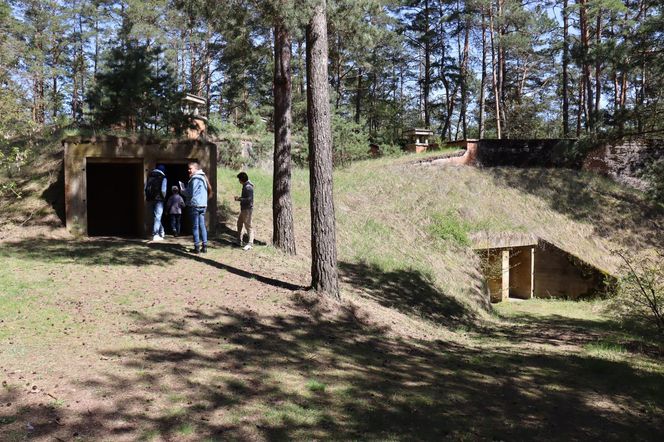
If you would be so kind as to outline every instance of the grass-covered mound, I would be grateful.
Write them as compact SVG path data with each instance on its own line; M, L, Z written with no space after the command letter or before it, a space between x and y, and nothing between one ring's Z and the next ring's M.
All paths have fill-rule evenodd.
M192 256L190 238L169 239L159 244L109 238L73 239L32 217L21 228L20 204L11 203L18 222L0 244L0 440L481 440L655 439L664 425L664 352L658 340L637 328L621 328L602 302L531 301L505 303L490 309L481 293L482 283L468 238L475 231L530 231L606 268L616 265L607 250L620 245L634 251L658 245L656 222L637 196L605 180L571 171L413 167L410 157L359 163L335 173L335 183L342 303L331 302L309 293L309 216L306 172L294 171L294 195L298 257L287 257L267 245L245 252L231 244L238 207L232 198L241 191L233 170L219 169L219 209L228 221L206 255ZM255 222L258 240L269 243L271 224L270 173L252 169L248 173L256 185ZM44 205L44 218L56 213L37 189L25 193L25 199Z

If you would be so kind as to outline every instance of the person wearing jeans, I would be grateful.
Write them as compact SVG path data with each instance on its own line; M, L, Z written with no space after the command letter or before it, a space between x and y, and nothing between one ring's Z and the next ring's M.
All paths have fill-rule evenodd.
M160 164L148 175L145 190L146 199L151 206L153 216L152 241L160 241L164 239L164 229L162 223L162 218L167 187L167 181L165 173L166 169L164 165Z
M194 253L200 253L198 252L207 253L207 232L205 224L205 219L206 207L191 207L189 208L192 221L192 225L194 241ZM199 244L203 245L199 249Z
M196 254L207 252L207 232L205 224L205 214L207 207L208 200L212 195L212 190L209 181L197 162L191 162L188 166L188 171L190 178L184 195L187 200L187 204L192 221L192 225L194 242L194 249L191 251Z

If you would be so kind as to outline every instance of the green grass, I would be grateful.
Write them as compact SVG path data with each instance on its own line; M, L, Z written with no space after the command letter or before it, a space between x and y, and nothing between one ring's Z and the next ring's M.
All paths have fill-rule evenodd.
M315 425L322 419L323 415L322 410L312 407L308 407L287 401L277 406L265 410L264 415L266 424L275 426L286 425L291 425L298 426L302 425L311 426Z
M626 354L626 350L624 346L616 343L603 341L597 341L585 345L584 350L591 356L598 357L604 359L613 360L622 359Z
M176 433L177 433L183 436L190 436L196 433L196 426L190 423L185 423L181 425L176 429Z
M55 328L59 329L64 326L71 327L76 327L68 314L50 304L53 293L57 288L52 279L44 275L48 269L37 263L15 259L4 260L4 265L0 267L0 317L3 321L0 330L0 340L6 339L10 337L20 339L27 344L35 342L36 338L52 333ZM21 274L30 269L27 277ZM11 351L19 351L21 347L15 347ZM23 341L24 337L29 341Z
M436 238L445 242L455 243L462 246L469 246L470 244L469 234L470 230L470 225L456 214L451 211L440 213L434 213L432 217L432 221L429 228L431 234Z
M310 391L314 393L324 393L327 387L326 384L325 384L314 379L312 379L306 382L306 388Z

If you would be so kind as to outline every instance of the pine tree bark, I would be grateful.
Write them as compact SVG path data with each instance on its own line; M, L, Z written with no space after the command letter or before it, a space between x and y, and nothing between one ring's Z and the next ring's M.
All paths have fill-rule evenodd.
M595 65L595 98L594 111L596 118L599 118L600 105L601 87L601 81L602 61L600 56L596 56ZM595 41L597 49L601 46L602 23L602 12L601 7L597 12L595 35L596 39Z
M355 123L359 124L361 115L361 110L362 88L362 78L363 72L361 67L358 67L357 80L356 94L355 99L355 114L354 119Z
M327 67L328 55L326 13L326 0L320 0L314 8L313 15L307 26L306 34L307 48L307 101L310 183L311 221L312 277L312 288L316 291L339 299L339 291L336 246L336 233L333 197L333 169L331 125Z
M595 125L594 112L594 108L593 89L591 81L591 69L589 57L589 38L590 31L589 29L587 4L588 0L578 0L580 19L580 34L583 57L582 70L582 75L584 83L584 111L587 130L593 130Z
M481 27L482 31L482 54L481 77L479 97L479 138L483 139L485 135L485 94L487 71L486 67L487 59L487 49L486 26L486 15L483 9L482 14L482 23Z
M424 55L423 96L424 120L424 126L429 129L430 126L430 103L431 81L431 36L432 32L430 28L430 8L429 1L425 0L425 8L424 12L425 16Z
M495 112L497 139L501 139L501 121L500 98L497 70L498 65L496 61L496 49L494 21L494 15L493 10L490 6L489 13L489 28L491 48L492 76L492 82L495 107Z
M568 0L563 0L563 42L562 65L562 113L563 133L563 137L567 137L569 134L569 112L568 69L570 56L569 49L569 27L568 4Z
M292 117L291 113L292 101L291 52L291 42L288 30L279 18L274 29L275 48L274 73L274 135L273 180L273 199L272 203L273 215L273 235L272 242L275 247L289 254L296 255L296 247L293 220L293 209L291 195L291 127Z
M469 17L467 17L465 23L464 46L461 67L461 104L460 117L462 120L462 135L463 139L467 139L467 108L468 94L467 90L469 55L469 43L471 22Z

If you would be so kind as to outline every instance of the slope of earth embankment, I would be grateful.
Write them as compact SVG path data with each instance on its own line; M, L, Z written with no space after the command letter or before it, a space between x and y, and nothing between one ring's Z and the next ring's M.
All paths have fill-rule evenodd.
M482 292L482 279L468 239L474 232L531 232L609 270L618 268L610 250L620 247L636 252L661 246L661 218L651 215L640 196L597 177L566 170L442 168L415 167L408 157L362 162L334 172L341 301L324 299L309 292L309 238L308 177L304 170L293 171L293 196L298 256L286 256L267 245L271 237L271 175L264 170L247 171L256 185L255 223L259 245L247 253L233 245L237 208L233 198L240 190L233 170L219 169L218 193L221 224L206 255L189 254L191 238L171 238L156 244L117 238L70 238L59 221L62 209L61 152L55 144L14 177L23 198L2 200L3 221L0 246L0 440L183 440L600 440L656 439L664 427L664 358L661 344L644 330L623 327L606 311L604 302L531 301L489 307Z

